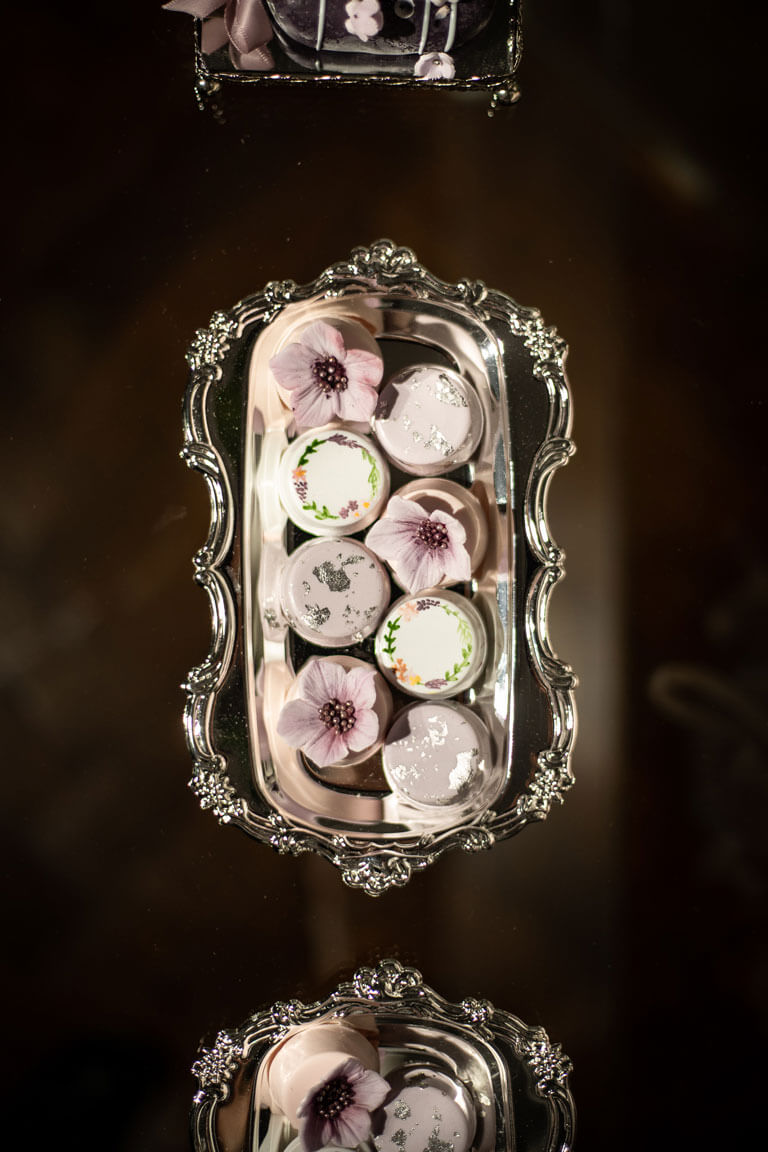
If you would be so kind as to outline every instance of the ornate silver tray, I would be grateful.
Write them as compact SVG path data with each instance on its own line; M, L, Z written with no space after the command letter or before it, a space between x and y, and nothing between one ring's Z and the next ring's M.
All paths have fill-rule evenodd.
M411 251L383 240L330 267L311 283L275 282L198 331L186 356L192 372L184 408L184 460L204 475L211 499L211 524L207 541L194 558L195 577L208 593L212 618L212 646L205 660L188 674L184 724L194 769L191 786L204 809L284 853L317 852L341 869L345 883L375 895L406 881L447 849L481 850L543 818L573 783L569 761L575 732L574 675L553 653L547 634L548 597L563 571L563 556L551 537L545 512L549 478L571 455L569 395L563 369L565 346L538 314L475 281L445 284L420 265ZM485 432L475 459L457 478L479 493L489 521L489 549L481 572L463 590L484 618L488 652L482 676L460 699L477 713L491 735L493 753L481 792L467 806L420 819L402 811L379 784L352 785L341 775L320 782L296 764L281 762L265 728L265 684L290 680L303 652L276 606L268 575L290 550L290 527L269 494L286 430L271 420L264 366L276 339L316 318L362 322L374 333L387 364L399 369L404 361L429 359L465 374L483 404Z
M281 1152L291 1140L289 1125L276 1132L265 1103L263 1066L276 1044L312 1022L345 1019L360 1013L372 1013L378 1030L382 1069L415 1064L434 1067L464 1086L477 1111L478 1121L472 1145L473 1152L571 1152L576 1114L568 1082L571 1063L541 1027L530 1027L485 1000L470 998L451 1004L423 982L420 972L386 959L373 968L361 968L324 1001L306 1005L294 1000L254 1014L238 1029L220 1032L211 1048L202 1048L192 1070L199 1083L190 1120L195 1152L256 1152L261 1147ZM371 1147L381 1149L384 1141L372 1142Z

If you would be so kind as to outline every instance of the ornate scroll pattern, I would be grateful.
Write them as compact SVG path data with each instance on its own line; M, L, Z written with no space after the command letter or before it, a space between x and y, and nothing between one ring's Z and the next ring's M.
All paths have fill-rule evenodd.
M522 1075L524 1083L517 1090L538 1101L539 1128L546 1130L540 1146L550 1152L569 1152L572 1145L576 1115L568 1084L571 1062L541 1027L528 1027L516 1017L495 1007L488 1000L471 997L452 1004L424 982L421 972L387 957L374 966L360 967L349 981L341 983L326 999L308 1004L295 1000L278 1002L251 1017L240 1029L220 1032L212 1048L203 1048L192 1069L199 1082L192 1118L196 1152L221 1152L216 1138L216 1109L229 1098L231 1084L238 1070L248 1068L255 1082L259 1064L267 1057L273 1045L283 1039L291 1030L320 1020L364 1012L372 1013L380 1026L385 1021L427 1024L437 1038L442 1031L463 1036L470 1044L478 1043L478 1059L482 1060L483 1043L489 1045L496 1059L506 1066L505 1083L516 1084ZM516 1101L509 1099L513 1112Z
M209 1095L225 1100L229 1093L230 1080L238 1067L243 1054L242 1042L227 1032L223 1031L218 1034L213 1047L201 1049L199 1057L192 1067L192 1073L198 1078L199 1090L195 1097L195 1102L200 1103Z
M418 262L412 250L383 239L368 247L355 248L347 259L328 268L313 282L302 286L291 280L269 282L262 293L244 300L229 313L217 312L207 328L198 330L187 354L192 373L185 404L183 459L203 475L209 490L211 513L209 537L194 558L195 578L208 594L212 623L211 649L205 660L187 675L185 728L195 767L191 786L201 803L225 823L233 823L285 855L315 851L340 868L345 884L375 896L401 886L450 847L476 853L546 816L554 802L561 802L572 783L570 757L575 733L574 674L555 656L548 639L548 608L552 590L563 574L563 555L551 535L545 508L551 476L574 452L570 438L570 398L564 374L565 344L534 309L526 309L479 281L463 280L451 285L434 276ZM516 796L466 823L440 833L365 841L301 825L273 809L262 795L243 795L233 783L216 743L217 694L233 667L242 613L239 560L231 556L237 507L233 496L242 478L229 475L211 430L211 398L222 385L223 372L240 350L242 341L253 338L293 302L375 292L416 300L463 314L522 343L530 359L533 379L545 390L548 418L523 491L522 525L532 564L522 610L526 649L537 679L548 699L551 718L551 744L538 752L532 776Z

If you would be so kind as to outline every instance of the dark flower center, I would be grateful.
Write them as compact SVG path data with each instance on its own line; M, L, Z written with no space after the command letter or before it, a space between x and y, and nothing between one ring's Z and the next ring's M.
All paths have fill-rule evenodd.
M422 521L417 530L416 536L418 540L431 550L444 549L448 547L449 541L449 537L446 525L427 519Z
M334 728L341 733L347 732L353 728L356 720L355 713L355 707L351 701L341 702L336 698L332 698L319 709L319 716L327 728ZM347 1083L341 1080L329 1082L329 1086L336 1083Z
M346 390L348 386L348 378L343 366L335 356L329 355L315 361L312 369L314 377L320 389L325 395Z
M354 1101L353 1091L348 1081L342 1077L338 1077L327 1082L316 1094L313 1102L316 1113L324 1119L333 1121Z

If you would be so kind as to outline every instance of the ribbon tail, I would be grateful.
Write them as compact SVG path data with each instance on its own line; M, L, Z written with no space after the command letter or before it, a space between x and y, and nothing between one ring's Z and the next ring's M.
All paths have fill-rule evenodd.
M262 0L228 0L225 17L229 39L236 51L244 57L267 44L272 38L272 26Z
M235 67L239 70L262 71L273 71L275 66L273 58L267 46L260 46L247 53L241 53L230 44L230 57Z
M223 0L169 0L163 6L165 10L182 12L193 16L199 19L205 19L218 9L223 8Z

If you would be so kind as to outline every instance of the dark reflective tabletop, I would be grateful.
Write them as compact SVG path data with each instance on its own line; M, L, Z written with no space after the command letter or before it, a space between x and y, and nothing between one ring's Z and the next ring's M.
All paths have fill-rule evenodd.
M768 560L765 548L764 220L761 193L762 47L749 21L685 0L671 12L630 1L590 6L535 0L527 4L520 104L487 117L487 94L253 87L227 96L224 125L194 105L190 24L150 4L19 12L8 50L20 64L6 80L6 236L14 262L7 279L2 593L6 792L3 820L10 1120L14 1147L37 1147L40 1136L116 1152L185 1150L197 1044L279 998L321 999L344 974L387 955L416 966L445 998L483 997L548 1031L573 1060L579 1149L759 1146L759 1058L765 1043ZM186 785L191 768L182 733L180 681L209 648L210 612L189 563L209 529L206 487L179 460L185 348L197 327L272 279L312 280L323 267L383 235L409 246L442 279L477 278L542 312L568 342L577 456L553 479L549 514L569 572L551 602L551 640L580 676L574 790L546 821L481 854L448 853L406 887L375 900L341 885L337 871L317 857L284 858L202 812Z

